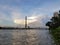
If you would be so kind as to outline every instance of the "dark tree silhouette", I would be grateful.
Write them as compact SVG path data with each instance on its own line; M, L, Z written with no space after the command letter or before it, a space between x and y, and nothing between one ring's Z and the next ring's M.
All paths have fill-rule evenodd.
M52 20L48 22L47 21L46 26L49 26L49 28L56 28L60 26L60 10L58 16L59 17L54 17L54 16L49 20Z

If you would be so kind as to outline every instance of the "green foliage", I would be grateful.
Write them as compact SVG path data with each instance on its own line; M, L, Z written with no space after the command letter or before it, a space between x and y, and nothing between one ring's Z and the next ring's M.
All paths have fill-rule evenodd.
M54 39L56 43L56 45L60 45L60 27L59 27L55 29L51 29L51 33L54 38Z
M49 27L54 29L55 28L59 27L60 25L60 13L59 11L58 17L54 17L54 16L50 19L52 20L48 22L47 21L46 26L50 26Z
M48 25L51 32L52 36L53 36L56 43L56 45L60 45L60 10L58 16L59 17L54 17L54 15L51 19L51 21L47 22L46 25L47 27Z

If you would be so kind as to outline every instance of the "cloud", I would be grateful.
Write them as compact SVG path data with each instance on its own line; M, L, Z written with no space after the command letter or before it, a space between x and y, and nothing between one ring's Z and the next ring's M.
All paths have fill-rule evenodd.
M36 19L37 17L32 16L34 17L30 16L32 17L27 17L27 24L33 23L33 22L37 21ZM25 25L25 19L16 19L15 18L14 23L19 24Z
M9 17L4 13L0 12L0 20L10 20L11 21Z
M31 12L33 13L30 14L31 15L31 17L29 17L29 19L31 18L32 19L34 18L36 21L33 22L28 25L32 27L44 27L47 21L50 20L51 16L48 15L46 13L43 12L41 12L41 10L39 10L39 8L36 9L33 9ZM34 17L32 18L32 17Z
M11 15L13 19L20 19L21 17L21 13L17 12L18 11L14 11L10 13L12 14Z
M5 5L0 5L0 10L3 11L1 10L5 11L3 10L8 11L19 11L20 8L16 6L14 7L15 6Z
M0 4L7 5L11 5L18 4L22 1L20 0L0 0Z
M5 19L5 22L8 22L9 24L12 24L13 27L15 23L17 27L19 23L19 25L24 25L24 21L26 19L22 18L23 14L19 11L19 8L10 7L10 6L2 6L1 4L0 8L2 8L3 11L2 11L2 13L0 13L1 15L0 16L2 17L0 18L2 20L3 23ZM45 21L43 22L43 20L49 17L46 17L45 13L43 13L39 10L39 8L36 9L34 9L30 11L30 16L28 16L28 24L32 26L42 26L43 25L44 27ZM7 10L7 12L10 12L8 14L4 12L5 11ZM2 23L0 23L1 25ZM25 14L25 15L27 15ZM10 22L10 23L9 22ZM5 24L5 23L4 23Z
M16 7L14 7L7 5L0 5L0 16L5 17L14 17L12 16L17 17L21 17L17 15L20 15L20 8Z
M43 25L44 27L45 21L43 24L43 20L47 17L42 15L36 15L38 16L33 16L27 17L27 19L28 25L33 24L30 26L37 26L38 25L42 26ZM16 19L15 18L14 23L19 24L20 24L24 25L25 21L25 19ZM35 25L34 24L35 22ZM40 25L40 24L41 24L42 25Z
M8 22L8 23L11 22L11 24L13 25L13 24L17 24L18 25L18 24L22 24L23 25L24 22L24 18L26 14L28 18L28 21L30 21L28 22L30 26L31 25L31 26L44 26L47 21L50 20L51 17L52 17L53 14L55 11L58 11L60 9L60 6L59 6L60 2L49 2L48 1L43 3L43 4L41 3L42 5L40 6L40 3L38 4L38 1L41 1L39 0L37 1L37 3L35 3L36 1L33 0L30 0L30 2L28 0L22 1L22 0L5 0L5 2L3 1L2 2L4 2L4 3L0 3L0 24L2 24L2 22L4 22L5 21L7 23ZM29 3L26 2L28 1ZM36 5L38 5L37 7ZM1 2L1 1L0 1ZM22 2L21 1L22 1ZM31 5L32 4L32 5ZM5 24L5 23L4 23Z
M13 20L17 18L21 18L20 17L19 9L17 8L6 5L0 5L0 25L3 26L1 25L8 26L8 25L12 26L16 25L17 26L14 22Z

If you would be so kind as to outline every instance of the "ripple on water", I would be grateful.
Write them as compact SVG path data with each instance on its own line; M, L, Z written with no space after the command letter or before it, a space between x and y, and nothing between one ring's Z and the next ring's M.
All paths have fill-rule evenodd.
M48 30L0 30L0 44L3 45L53 45L51 37Z

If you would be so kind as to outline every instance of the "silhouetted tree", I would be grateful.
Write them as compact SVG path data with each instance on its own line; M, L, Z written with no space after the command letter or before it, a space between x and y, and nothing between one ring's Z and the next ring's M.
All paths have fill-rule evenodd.
M49 28L56 28L60 26L60 10L58 16L59 17L54 17L54 16L50 19L52 20L48 22L47 21L46 26L49 26Z

